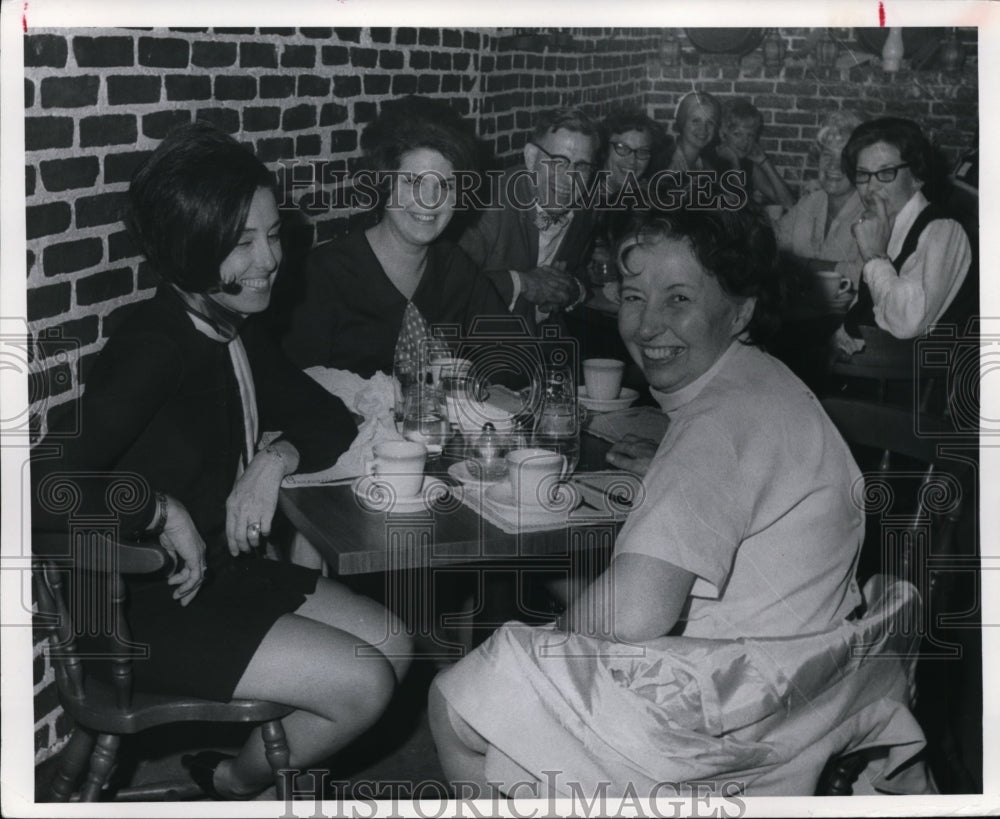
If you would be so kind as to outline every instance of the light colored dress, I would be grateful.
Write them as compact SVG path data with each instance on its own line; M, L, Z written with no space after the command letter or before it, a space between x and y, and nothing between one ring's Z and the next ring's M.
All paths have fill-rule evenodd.
M589 794L604 781L612 794L626 792L630 783L646 796L655 783L719 777L742 781L748 793L810 795L829 754L851 744L859 725L868 739L878 736L903 749L879 770L883 777L919 751L924 738L905 705L908 660L868 663L850 651L851 643L881 645L883 620L846 620L862 599L853 577L865 525L858 498L864 482L846 446L812 394L784 365L757 349L736 342L699 380L671 396L657 395L672 421L643 483L648 494L623 527L614 550L658 557L697 575L681 637L665 637L634 646L510 622L439 679L439 687L453 709L489 742L486 773L490 781L537 783L543 792L570 795L576 787ZM912 594L899 588L887 598L889 607L912 605ZM923 790L927 782L918 775L904 789Z
M779 247L803 258L829 260L837 263L833 268L842 276L848 278L856 289L860 279L862 264L859 249L851 231L851 226L863 213L864 207L856 191L852 193L839 212L833 219L827 231L826 224L830 199L824 190L816 190L802 197L778 222L776 232Z

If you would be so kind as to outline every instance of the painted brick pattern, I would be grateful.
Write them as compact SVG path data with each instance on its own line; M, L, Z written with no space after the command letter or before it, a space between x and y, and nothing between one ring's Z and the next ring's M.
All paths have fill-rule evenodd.
M903 116L917 121L950 164L976 144L978 116L977 40L975 30L961 30L960 39L968 55L962 71L914 70L907 62L898 73L882 72L880 61L865 52L850 29L831 30L838 43L838 64L860 62L850 67L818 67L814 53L818 30L780 29L786 55L781 69L764 67L760 48L742 58L732 56L699 54L683 33L677 34L681 44L681 64L667 67L658 60L651 61L647 89L647 114L671 128L678 100L693 89L707 91L723 100L734 95L748 98L762 113L764 120L762 145L794 192L803 181L816 177L814 139L824 118L834 110L851 109L868 116Z
M669 129L677 100L695 87L720 95L748 95L765 116L764 146L793 188L812 174L811 144L823 115L837 107L855 107L870 114L897 113L917 119L951 159L974 144L978 97L975 30L961 31L969 56L963 72L905 70L888 76L874 63L843 69L817 68L811 55L816 33L803 29L781 29L786 55L782 69L764 68L759 49L743 58L699 54L680 31L682 64L665 68L659 59L663 29L465 30L402 28L251 28L30 31L25 38L25 111L28 321L32 333L60 334L72 344L49 345L59 353L38 352L30 382L36 429L44 430L47 412L77 394L98 351L129 303L150 296L157 280L118 221L130 175L173 125L198 118L211 121L248 144L271 166L312 158L325 162L324 173L356 168L359 162L358 134L386 99L413 92L443 98L472 120L499 165L517 161L535 112L555 106L581 105L596 116L622 105L640 106ZM56 705L52 671L38 644L35 653L36 759L45 759L67 738L66 717ZM342 210L308 211L313 240L323 241L347 230L352 213ZM844 52L857 46L850 30L836 30ZM311 192L306 187L287 200L292 208Z

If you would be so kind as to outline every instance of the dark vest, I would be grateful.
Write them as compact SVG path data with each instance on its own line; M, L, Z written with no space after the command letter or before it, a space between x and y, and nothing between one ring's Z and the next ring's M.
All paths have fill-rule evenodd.
M974 259L958 292L945 312L934 324L955 323L964 324L965 320L975 312L978 304L978 267ZM949 218L945 212L932 202L920 212L907 234L899 253L891 262L898 276L906 261L916 249L921 234L932 221ZM857 300L845 316L844 325L845 331L854 338L862 338L860 326L876 327L872 294L863 276L859 286Z

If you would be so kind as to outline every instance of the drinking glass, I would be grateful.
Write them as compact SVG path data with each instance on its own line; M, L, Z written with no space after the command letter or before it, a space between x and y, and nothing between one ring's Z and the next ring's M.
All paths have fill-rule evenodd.
M581 424L574 378L570 367L556 367L546 371L543 392L536 416L532 446L557 452L565 456L567 465L567 474L572 473L578 464L580 451L580 428Z
M419 442L428 446L430 457L439 455L448 441L450 434L448 415L443 392L440 388L430 383L429 379L424 384L415 383L405 392L402 435L408 440Z

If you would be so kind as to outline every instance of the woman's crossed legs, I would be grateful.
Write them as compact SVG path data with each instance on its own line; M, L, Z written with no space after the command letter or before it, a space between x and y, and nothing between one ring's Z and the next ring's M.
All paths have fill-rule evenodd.
M411 643L395 616L378 603L326 578L319 578L316 589L295 613L282 616L267 633L234 690L234 698L263 699L293 706L298 709L283 720L292 768L305 768L330 756L369 728L386 709L395 687L409 666ZM254 730L235 760L221 762L215 772L214 785L220 793L239 796L257 793L269 785L273 776L264 754L260 728Z

